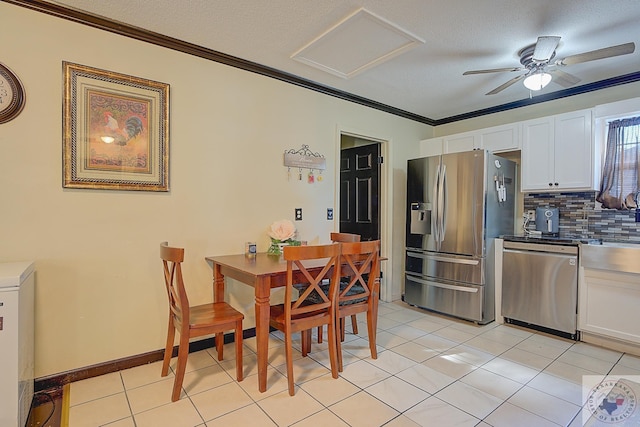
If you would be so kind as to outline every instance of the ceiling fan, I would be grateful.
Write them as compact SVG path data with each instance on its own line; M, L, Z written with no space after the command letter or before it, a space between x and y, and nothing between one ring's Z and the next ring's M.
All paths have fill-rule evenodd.
M545 87L552 79L556 83L566 88L574 85L580 82L580 78L559 69L561 67L601 59L634 53L636 45L632 42L591 51L566 57L560 60L552 61L555 57L557 47L561 38L557 36L539 36L536 43L525 47L518 52L522 66L514 67L466 71L462 75L482 74L489 73L526 71L525 73L517 76L487 93L486 95L492 95L500 92L519 81L524 79L524 86L531 90L539 90Z

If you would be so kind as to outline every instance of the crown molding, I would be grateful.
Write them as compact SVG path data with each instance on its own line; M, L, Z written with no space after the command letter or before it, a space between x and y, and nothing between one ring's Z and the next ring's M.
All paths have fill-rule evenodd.
M432 126L436 126L496 113L604 89L619 85L640 81L640 71L530 98L440 119L432 119L384 104L376 101L327 86L269 67L164 35L107 19L102 17L40 0L1 0L8 3L127 37L223 64L271 78L364 106L372 108L394 115Z

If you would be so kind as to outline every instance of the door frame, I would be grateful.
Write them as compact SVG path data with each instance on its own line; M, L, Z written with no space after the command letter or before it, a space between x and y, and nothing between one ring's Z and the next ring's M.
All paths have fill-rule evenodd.
M341 139L343 135L355 137L380 144L380 155L384 158L380 168L380 229L381 249L380 256L388 259L381 263L381 271L383 271L383 277L380 284L380 300L390 303L393 299L392 281L393 273L392 238L393 210L391 205L392 199L391 189L393 188L392 177L389 166L392 164L391 151L389 147L391 139L379 136L372 136L374 132L365 131L338 124L336 131L336 145L335 157L336 161L335 172L334 229L339 225L340 211L340 165Z

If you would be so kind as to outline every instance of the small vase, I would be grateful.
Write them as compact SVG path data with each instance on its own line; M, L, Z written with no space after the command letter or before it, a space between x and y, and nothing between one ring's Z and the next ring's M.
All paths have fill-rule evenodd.
M287 245L280 242L281 241L275 239L271 239L271 244L267 250L267 254L272 255L278 256L282 255L282 245Z
M284 254L284 248L285 246L289 246L289 243L280 243L278 244L280 256L282 257Z

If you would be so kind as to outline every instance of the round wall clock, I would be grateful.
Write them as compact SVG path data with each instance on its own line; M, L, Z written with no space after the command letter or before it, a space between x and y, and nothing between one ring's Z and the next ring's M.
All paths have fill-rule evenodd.
M6 67L0 63L0 124L7 122L17 117L24 107L25 101L25 94L23 86L17 76Z

